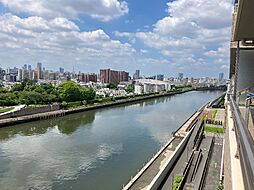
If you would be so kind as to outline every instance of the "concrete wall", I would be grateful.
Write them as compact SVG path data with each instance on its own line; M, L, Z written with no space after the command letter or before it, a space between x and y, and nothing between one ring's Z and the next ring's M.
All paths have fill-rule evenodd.
M0 116L0 119L5 119L10 118L23 116L35 114L47 112L53 111L60 110L60 105L58 104L54 104L56 105L49 105L37 107L32 107L22 108L21 110L8 114Z
M240 50L239 68L238 73L237 91L240 91L246 88L254 86L254 50Z
M163 181L167 175L169 170L171 169L173 165L179 157L181 153L185 147L188 142L189 139L194 128L194 126L187 134L178 146L174 152L168 160L163 166L162 168L152 181L150 185L149 185L147 189L150 190L158 190Z

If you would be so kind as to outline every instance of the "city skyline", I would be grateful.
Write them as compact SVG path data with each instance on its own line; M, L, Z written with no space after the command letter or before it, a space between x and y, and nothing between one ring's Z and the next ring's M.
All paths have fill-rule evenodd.
M63 67L59 67L58 69L53 69L44 67L43 63L39 62L38 63L33 66L33 65L28 64L24 64L24 65L19 67L17 66L2 68L0 65L0 69L1 71L5 70L4 71L16 70L17 74L17 79L20 78L19 75L24 75L24 72L29 72L25 74L30 74L28 73L30 72L34 72L36 76L33 76L38 80L43 79L41 75L41 72L46 72L57 73L62 74L67 73L79 75L95 75L100 76L101 70L110 70L114 72L115 70L111 68L100 68L95 72L80 70L79 71L71 70L73 71L67 70ZM208 77L210 78L227 79L227 75L226 77L224 77L225 73L221 72L217 73L217 76L213 77L205 76L198 77L186 75L186 73L175 73L172 75L165 74L167 75L165 75L161 73L152 73L149 75L145 73L143 73L140 69L136 69L133 73L129 72L129 70L119 70L115 72L123 72L128 74L128 77L125 78L131 77L131 79L147 78L153 78L159 80L161 80L161 78L172 78L172 77L180 79L187 78L204 78ZM16 80L19 81L21 80Z
M71 5L68 1L62 1L61 11L55 2L48 2L44 0L28 3L24 0L18 1L8 1L0 0L0 38L2 42L0 49L1 67L7 67L13 65L21 66L25 64L33 65L38 62L42 62L46 67L56 70L61 66L70 71L74 67L76 71L81 70L87 70L91 72L96 72L101 68L110 68L114 70L127 70L133 74L137 68L148 74L159 73L166 75L172 75L183 72L188 76L200 77L203 75L216 78L220 71L228 75L229 58L228 51L230 39L228 33L230 32L232 4L229 0L211 2L207 0L201 1L196 0L189 2L184 0L172 1L167 0L159 1L153 0L148 3L144 0L138 1L131 0L123 1L114 0L110 1L77 1ZM187 15L181 11L186 10Z

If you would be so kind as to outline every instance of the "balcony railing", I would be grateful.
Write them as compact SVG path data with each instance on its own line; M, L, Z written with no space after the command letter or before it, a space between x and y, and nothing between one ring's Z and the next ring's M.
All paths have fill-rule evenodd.
M254 189L254 142L250 134L246 124L241 116L239 108L236 103L232 96L231 95L229 96L231 108L235 126L239 149L239 153L242 170L243 175L244 185L246 190Z

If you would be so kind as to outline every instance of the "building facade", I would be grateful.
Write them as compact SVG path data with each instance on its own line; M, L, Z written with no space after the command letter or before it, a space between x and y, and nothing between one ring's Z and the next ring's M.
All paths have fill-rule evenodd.
M129 73L124 71L116 71L108 69L101 69L100 72L100 79L102 83L114 83L127 82L129 78Z
M97 82L97 75L93 73L91 74L86 74L82 73L78 75L78 80L82 82L88 83L89 82Z

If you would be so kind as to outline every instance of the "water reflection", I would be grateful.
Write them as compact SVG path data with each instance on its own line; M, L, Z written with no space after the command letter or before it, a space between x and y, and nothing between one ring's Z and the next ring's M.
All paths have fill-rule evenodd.
M70 115L61 118L44 121L39 121L0 129L0 184L1 190L24 189L52 189L56 190L73 189L103 190L107 189L114 190L121 189L121 185L129 180L149 157L157 151L159 147L163 144L171 137L171 133L179 127L186 118L207 101L218 96L221 92L191 92L185 94L169 97L148 100L140 103L135 103Z
M105 160L113 154L118 154L122 149L122 144L109 144L105 143L101 144L91 144L84 139L83 141L77 137L79 141L74 140L73 138L69 139L61 135L56 127L49 129L47 135L24 137L26 136L19 136L11 141L3 142L0 147L2 153L0 161L2 166L6 167L0 167L1 178L0 183L1 189L17 189L18 186L21 189L52 189L54 183L60 183L64 181L73 180L77 179L80 173L84 173L94 168L100 163Z
M92 123L95 119L95 111L88 111L90 112L76 114L74 115L69 115L67 116L63 119L59 120L59 121L57 124L58 128L61 133L69 135L69 134L73 133L80 127L85 126Z
M40 135L46 133L48 129L49 129L57 125L57 120L51 120L47 122L43 121L34 122L18 125L10 127L2 128L0 130L0 141L9 140L7 139L14 138L17 134L24 136Z

